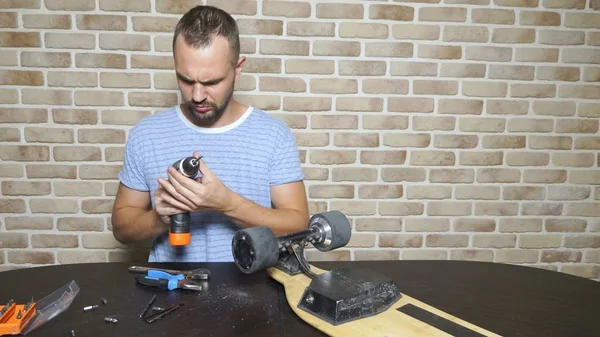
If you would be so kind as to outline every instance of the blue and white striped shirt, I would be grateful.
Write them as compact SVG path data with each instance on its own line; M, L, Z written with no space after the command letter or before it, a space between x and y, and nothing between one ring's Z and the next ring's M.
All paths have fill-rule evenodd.
M131 130L127 141L123 166L118 178L126 186L132 189L150 192L153 208L155 204L154 193L158 186L157 177L167 178L167 168L178 160L192 155L194 151L199 151L210 170L231 190L264 207L271 207L270 186L303 180L304 176L301 168L298 150L292 133L285 123L257 108L249 107L242 117L232 124L218 128L201 128L191 123L182 113L178 105L167 110L145 117ZM232 236L239 228L220 212L191 213L191 244L183 247L172 247L168 241L168 233L155 239L149 258L149 262L212 262L233 261L231 246Z

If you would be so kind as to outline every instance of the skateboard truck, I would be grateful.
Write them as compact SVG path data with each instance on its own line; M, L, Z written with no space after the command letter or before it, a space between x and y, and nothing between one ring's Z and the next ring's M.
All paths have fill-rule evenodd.
M366 269L358 268L344 268L329 271L318 275L312 272L309 264L304 257L304 247L311 243L314 247L323 252L330 251L344 246L349 242L351 234L351 226L346 216L337 210L312 215L307 230L278 237L267 227L253 227L236 231L232 241L232 250L236 266L244 273L248 274L267 268L274 267L292 276L303 273L313 279L305 290L297 307L335 325L374 315L386 310L402 296L395 283L390 278Z

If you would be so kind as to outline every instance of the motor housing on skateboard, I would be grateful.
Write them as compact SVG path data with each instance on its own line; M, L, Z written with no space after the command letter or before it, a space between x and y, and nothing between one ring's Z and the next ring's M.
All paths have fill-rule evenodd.
M402 296L395 283L389 278L366 269L341 269L329 271L318 275L312 272L310 266L304 256L304 247L310 243L319 250L325 252L345 246L351 238L351 225L347 217L340 211L330 211L313 215L309 220L308 229L303 231L278 237L267 227L253 227L240 230L233 235L232 250L236 266L244 273L249 274L264 269L274 267L292 276L304 273L312 279L298 304L298 308L308 312L331 324L335 325L374 315L386 310Z

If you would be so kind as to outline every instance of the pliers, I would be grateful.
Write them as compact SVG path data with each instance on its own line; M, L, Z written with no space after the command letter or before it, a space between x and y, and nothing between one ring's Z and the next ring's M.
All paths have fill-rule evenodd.
M140 283L147 286L152 286L156 287L170 290L177 289L184 289L188 290L201 291L202 286L198 284L194 281L185 278L184 274L180 274L174 275L161 271L157 270L148 270L146 275L136 275L136 280Z
M149 270L161 271L173 275L178 275L180 274L184 275L184 278L190 280L208 280L210 277L210 272L208 269L202 268L184 271L185 270L176 270L156 268L147 267L139 266L130 266L128 271L135 273L141 273L146 274Z

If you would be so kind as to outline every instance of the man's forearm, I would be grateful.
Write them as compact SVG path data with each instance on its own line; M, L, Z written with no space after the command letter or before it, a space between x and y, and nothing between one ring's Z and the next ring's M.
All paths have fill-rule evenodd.
M153 239L166 231L165 227L161 225L159 217L155 210L144 210L133 207L125 207L114 212L112 218L113 230L113 234L118 241L125 244Z
M271 228L275 235L279 236L295 232L301 231L307 228L308 224L308 213L303 211L292 209L277 209L267 208L257 204L239 195L235 195L233 204L236 206L225 212L237 225L244 228L256 226L265 226Z

